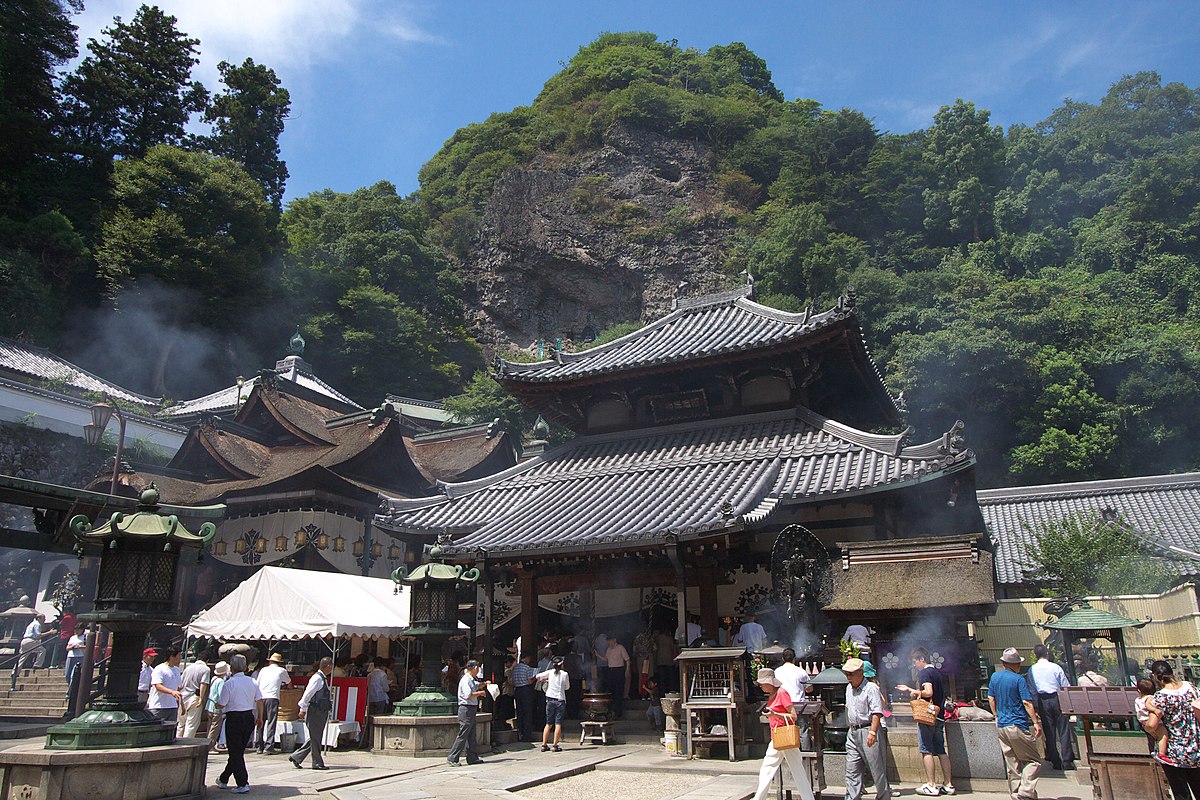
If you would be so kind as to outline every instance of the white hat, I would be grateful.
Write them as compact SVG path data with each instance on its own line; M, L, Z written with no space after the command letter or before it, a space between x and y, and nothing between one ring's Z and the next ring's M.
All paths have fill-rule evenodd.
M1008 664L1020 664L1026 660L1021 656L1016 648L1007 648L1003 653L1000 659L1001 662Z
M214 674L218 676L224 676L228 674L230 670L229 664L225 661L219 661L214 667Z

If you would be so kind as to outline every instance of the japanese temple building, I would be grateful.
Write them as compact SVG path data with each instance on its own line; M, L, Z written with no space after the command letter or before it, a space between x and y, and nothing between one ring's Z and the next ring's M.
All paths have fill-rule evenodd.
M451 561L483 567L495 594L481 609L484 626L494 629L517 616L523 641L533 641L548 614L576 620L586 629L614 630L623 614L645 616L658 606L672 625L694 612L711 635L721 616L787 606L792 626L815 627L838 638L847 623L874 625L881 651L922 619L946 642L946 653L969 639L968 624L994 609L992 554L975 497L974 455L962 438L961 423L932 442L913 444L897 401L888 393L866 346L852 292L826 312L788 313L756 303L751 284L732 291L676 301L671 312L625 337L579 352L557 352L537 364L495 360L495 377L504 387L542 415L575 431L573 440L493 475L465 481L441 481L433 497L393 497L377 518L377 527L398 535L440 536ZM790 626L777 618L776 631Z
M188 607L206 606L247 577L251 569L270 564L385 578L399 565L419 563L424 538L377 531L372 522L383 498L432 495L439 481L468 481L515 465L519 450L499 423L446 428L439 409L409 399L366 410L318 378L297 351L275 366L231 388L166 409L170 418L190 422L186 438L169 463L162 467L139 465L121 473L119 493L135 495L153 481L166 502L188 506L225 505L227 509L204 565L187 567L193 572L184 583L195 590ZM410 416L401 409L412 405L418 413Z

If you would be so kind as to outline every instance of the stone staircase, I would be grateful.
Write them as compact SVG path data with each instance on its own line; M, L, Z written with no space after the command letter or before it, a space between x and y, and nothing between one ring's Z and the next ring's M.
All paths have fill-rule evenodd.
M60 722L67 712L66 683L62 669L26 669L19 673L15 690L9 690L10 671L0 669L0 718L7 720L49 721Z

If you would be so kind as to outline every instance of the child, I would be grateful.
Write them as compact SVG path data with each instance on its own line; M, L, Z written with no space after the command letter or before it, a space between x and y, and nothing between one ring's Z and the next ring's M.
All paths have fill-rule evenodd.
M656 677L651 676L646 679L644 688L649 704L646 710L646 716L656 731L662 731L665 727L665 714L661 705L661 694Z
M1135 712L1138 723L1144 728L1149 719L1149 711L1146 705L1151 702L1157 687L1154 681L1148 678L1140 678L1136 685L1139 695L1134 702ZM1167 757L1168 736L1163 726L1159 726L1153 735L1148 730L1146 735L1156 742L1151 748L1155 755L1156 760L1171 766L1174 762Z

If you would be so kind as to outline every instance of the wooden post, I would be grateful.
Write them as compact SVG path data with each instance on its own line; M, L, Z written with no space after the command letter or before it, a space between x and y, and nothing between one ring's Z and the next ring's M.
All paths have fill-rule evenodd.
M705 568L700 571L700 579L698 587L702 630L707 637L717 640L717 633L719 625L719 618L717 602L717 589L716 585L717 577L716 570L712 568Z
M686 596L687 587L682 548L678 543L668 544L666 552L669 559L675 570L677 594L677 633L676 640L680 647L687 647L689 643L687 639L687 619Z
M520 573L521 615L520 625L522 645L522 654L531 652L535 654L538 643L537 632L538 599L535 573L527 570Z

